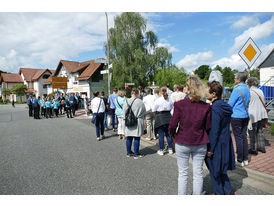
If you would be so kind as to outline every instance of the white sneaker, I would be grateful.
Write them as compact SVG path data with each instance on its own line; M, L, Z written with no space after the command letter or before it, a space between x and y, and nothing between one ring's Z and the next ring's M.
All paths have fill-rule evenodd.
M164 154L163 150L159 150L157 151L158 155L163 156Z
M100 139L101 138L97 137L97 141L100 141Z
M146 140L151 141L151 138L147 137Z
M242 167L244 167L244 162L241 162L241 163L236 160L236 165Z
M246 161L243 161L245 167L246 166L248 165L248 160L244 160Z
M173 154L173 149L168 149L169 154Z

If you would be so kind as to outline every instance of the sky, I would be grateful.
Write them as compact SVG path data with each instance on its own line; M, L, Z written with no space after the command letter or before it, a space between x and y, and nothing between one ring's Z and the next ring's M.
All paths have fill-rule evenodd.
M153 11L151 12L139 12L147 21L147 31L152 30L158 37L159 42L158 46L165 46L172 54L172 63L183 68L190 72L204 64L210 65L213 69L216 65L223 67L228 66L234 69L243 70L247 66L238 54L239 51L250 36L263 53L261 55L255 63L252 68L256 68L265 58L274 47L274 12L170 12L157 12ZM46 12L20 12L20 7L18 12L0 12L0 70L14 73L18 73L20 67L35 68L46 68L55 69L61 59L81 62L106 56L103 46L106 41L106 17L104 12L56 12L52 13ZM109 27L114 27L114 17L122 12L108 12L108 13Z

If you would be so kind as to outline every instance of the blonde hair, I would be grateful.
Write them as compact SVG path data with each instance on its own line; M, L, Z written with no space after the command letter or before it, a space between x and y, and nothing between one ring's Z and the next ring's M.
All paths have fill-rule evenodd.
M166 87L162 87L161 90L161 94L163 95L164 99L167 99L168 98L167 89Z
M125 96L125 92L122 90L118 90L118 96L123 97Z
M205 86L201 80L196 76L189 76L186 81L186 84L188 88L189 92L189 99L193 102L199 102L204 96L205 98L206 91Z

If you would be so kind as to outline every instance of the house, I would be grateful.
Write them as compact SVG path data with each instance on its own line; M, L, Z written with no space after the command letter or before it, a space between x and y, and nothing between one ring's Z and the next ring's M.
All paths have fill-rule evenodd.
M58 65L53 76L60 77L67 77L67 89L57 89L64 93L79 93L81 97L86 97L90 98L94 90L102 91L105 83L103 76L100 71L104 69L104 64L99 63L95 63L95 60L86 61L84 62L80 62L64 60L60 60ZM49 79L43 83L48 86L48 94L52 92L52 79Z
M19 74L11 73L1 73L0 78L0 94L1 94L3 99L9 99L11 102L13 98L15 102L16 100L16 96L15 94L11 94L7 96L5 96L2 94L2 90L5 88L7 89L11 89L17 84L23 84L24 82L22 78ZM22 101L24 101L27 99L24 97L23 96Z
M274 75L274 48L264 60L263 60L261 64L259 64L257 68L259 68L260 72L260 85L264 85L265 83L269 84L266 86L274 86L274 78L273 79L273 81L269 80L272 78L270 77L274 77Z
M42 96L42 95L46 96L47 94L47 88L44 84L44 83L55 71L56 70L42 69L24 68L20 68L19 73L28 89L26 91L27 95L31 94L35 94L37 96Z

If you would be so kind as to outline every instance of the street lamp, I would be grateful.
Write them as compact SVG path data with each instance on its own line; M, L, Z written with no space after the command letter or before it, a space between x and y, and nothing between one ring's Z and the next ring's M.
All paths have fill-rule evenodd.
M108 95L110 95L110 73L109 69L110 71L110 65L109 67L110 62L109 55L109 39L108 24L108 19L107 12L105 12L106 17L106 21L107 37L107 57L108 73Z

